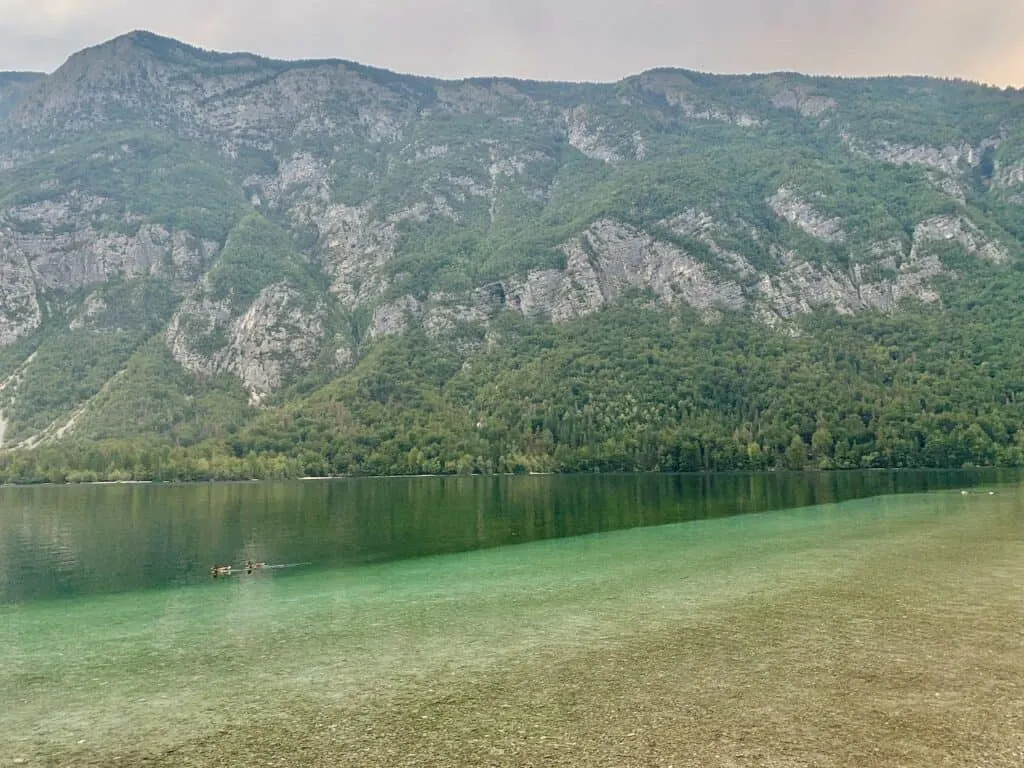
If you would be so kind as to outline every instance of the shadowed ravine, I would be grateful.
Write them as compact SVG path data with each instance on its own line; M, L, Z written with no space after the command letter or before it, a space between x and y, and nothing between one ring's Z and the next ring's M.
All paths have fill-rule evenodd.
M6 700L0 716L0 764L55 765L610 765L1019 765L1024 757L1024 604L1024 487L1004 486L993 496L955 492L880 498L788 511L633 530L340 570L313 571L285 579L263 578L0 608L0 685Z

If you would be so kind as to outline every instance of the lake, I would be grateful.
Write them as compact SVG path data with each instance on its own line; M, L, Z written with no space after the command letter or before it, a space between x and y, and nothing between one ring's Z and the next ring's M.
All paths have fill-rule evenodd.
M1020 764L1024 749L1024 490L1016 473L976 472L370 479L281 483L2 488L0 496L0 765L213 765L851 765ZM232 563L234 575L212 580L212 563ZM267 562L267 569L236 570L247 560Z

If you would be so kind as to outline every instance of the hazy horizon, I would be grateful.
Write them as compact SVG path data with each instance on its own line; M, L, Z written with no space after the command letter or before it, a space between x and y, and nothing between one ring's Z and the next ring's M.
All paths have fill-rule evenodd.
M612 82L651 68L669 67L724 74L788 71L814 75L860 77L911 75L970 80L1000 86L1024 84L1024 5L1015 0L977 0L968 7L956 0L722 0L713 4L689 0L669 4L656 0L634 0L627 4L605 0L542 2L538 0L493 0L485 6L472 0L352 0L335 4L314 0L295 0L286 4L264 0L223 0L215 5L197 0L181 0L172 6L133 0L0 0L0 70L53 72L73 53L135 30L145 30L209 50L251 53L280 60L342 59L399 72L452 79L489 76L542 80Z

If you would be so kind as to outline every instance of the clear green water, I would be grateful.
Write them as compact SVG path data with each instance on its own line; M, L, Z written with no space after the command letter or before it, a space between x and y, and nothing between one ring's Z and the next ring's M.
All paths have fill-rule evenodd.
M931 765L953 757L988 765L1015 765L1023 731L1024 487L1014 486L877 497L758 514L721 516L715 495L680 497L663 478L531 479L515 482L389 481L348 485L191 486L186 488L4 489L4 594L20 598L0 607L0 765L468 765L873 764ZM203 572L209 561L249 556L317 561L313 567L213 581ZM65 576L30 586L38 571L7 559L44 540L71 563ZM734 497L721 509L732 511L788 502L771 495ZM780 746L777 736L835 719L842 732L809 732ZM311 503L340 493L350 513L336 516ZM704 519L637 529L685 514L694 507ZM758 487L757 478L732 478L727 487ZM424 516L442 500L445 521ZM167 492L174 515L153 506ZM544 538L589 530L598 535ZM515 546L495 545L526 538L539 540ZM130 564L146 571L133 581ZM883 752L860 753L870 742Z
M279 565L303 563L302 569L337 568L579 535L807 506L871 496L966 487L1017 480L1017 473L978 470L958 472L676 475L479 478L407 478L317 482L0 488L0 603L207 583L212 563L242 564L249 559ZM277 578L294 576L295 568L274 570Z

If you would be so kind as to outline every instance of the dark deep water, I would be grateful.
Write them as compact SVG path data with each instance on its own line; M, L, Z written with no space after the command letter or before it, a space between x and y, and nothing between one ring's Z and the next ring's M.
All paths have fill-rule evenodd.
M106 485L55 487L0 488L0 604L161 587L210 581L209 568L214 562L239 565L249 559L293 567L272 570L275 579L311 569L344 567L579 535L808 506L888 494L911 493L1019 481L1019 472L973 471L683 475L621 475L348 479L332 481L177 485Z

